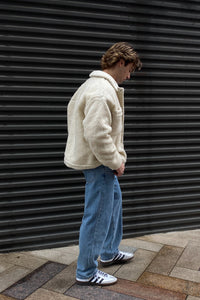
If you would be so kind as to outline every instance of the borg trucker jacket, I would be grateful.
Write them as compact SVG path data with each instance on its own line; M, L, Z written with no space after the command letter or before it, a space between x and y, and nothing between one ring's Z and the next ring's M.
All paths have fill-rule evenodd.
M123 162L126 163L126 153L124 149L123 137L124 133L124 89L119 87L117 83L112 76L103 71L93 71L90 76L78 89L72 97L68 105L67 110L68 135L64 158L64 163L70 168L83 170L95 168L101 165L106 166L113 170L115 170L119 168Z

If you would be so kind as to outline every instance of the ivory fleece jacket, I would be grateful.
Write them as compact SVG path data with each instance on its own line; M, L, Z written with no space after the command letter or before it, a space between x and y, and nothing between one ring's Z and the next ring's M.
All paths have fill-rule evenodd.
M124 149L123 139L124 131L124 89L120 87L111 75L103 71L93 71L90 76L79 88L72 97L68 105L67 111L68 123L68 136L64 158L64 162L68 167L81 170L95 168L101 165L106 166L113 170L117 169L121 166L122 162L126 163L126 153Z

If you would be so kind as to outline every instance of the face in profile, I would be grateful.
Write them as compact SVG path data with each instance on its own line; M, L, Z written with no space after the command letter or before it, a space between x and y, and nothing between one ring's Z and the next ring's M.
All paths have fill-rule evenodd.
M119 64L118 65L116 74L116 78L115 78L118 84L120 84L124 81L130 79L130 76L133 70L133 63L129 63L129 64L125 66L125 62L124 60L120 60Z

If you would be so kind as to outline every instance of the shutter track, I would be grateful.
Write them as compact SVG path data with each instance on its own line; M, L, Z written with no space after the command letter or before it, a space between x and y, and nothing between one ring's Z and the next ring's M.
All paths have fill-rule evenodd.
M200 120L200 89L199 85L200 71L200 24L199 20L200 5L198 0L180 1L115 0L96 2L79 0L75 1L54 0L8 1L2 0L0 4L1 25L0 30L0 88L1 92L0 107L0 169L0 252L48 248L77 244L80 224L83 213L84 181L81 173L64 167L63 157L67 134L66 108L72 94L94 69L99 69L99 62L103 53L112 43L123 40L132 43L140 55L143 65L142 71L135 74L131 80L125 83L125 146L128 156L125 175L119 179L123 194L124 238L154 233L200 228Z

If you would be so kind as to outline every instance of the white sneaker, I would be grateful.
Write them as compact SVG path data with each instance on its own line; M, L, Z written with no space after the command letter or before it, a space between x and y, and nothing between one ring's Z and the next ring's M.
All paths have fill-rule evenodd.
M113 276L103 272L99 270L97 270L96 274L88 279L82 279L76 278L76 280L77 284L82 285L98 285L100 286L111 285L117 282L117 278Z
M130 260L134 257L134 254L132 253L125 252L119 251L117 255L115 255L112 259L108 260L104 260L100 259L100 263L101 261L102 266L107 267L105 266L109 266L113 264L117 264L124 263Z

